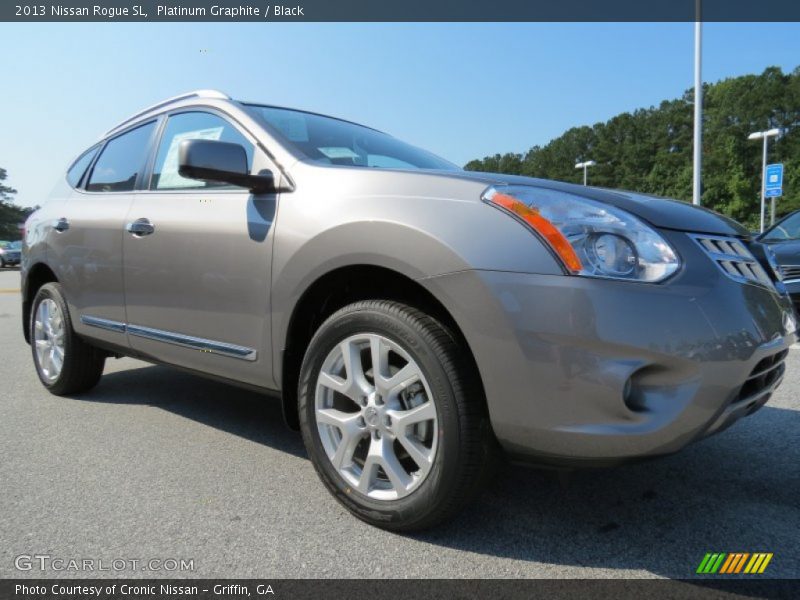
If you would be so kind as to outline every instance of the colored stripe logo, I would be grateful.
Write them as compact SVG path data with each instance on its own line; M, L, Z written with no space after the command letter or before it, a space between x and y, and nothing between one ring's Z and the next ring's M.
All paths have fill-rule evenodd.
M773 553L706 553L696 571L697 574L759 574L764 573L773 556Z

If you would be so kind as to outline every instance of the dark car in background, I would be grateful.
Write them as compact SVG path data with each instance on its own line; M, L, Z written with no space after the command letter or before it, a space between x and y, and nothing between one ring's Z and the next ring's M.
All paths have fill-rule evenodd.
M0 245L0 268L19 265L21 258L21 241L16 241L14 242L7 242Z
M764 232L758 239L769 246L773 254L783 278L783 282L792 300L796 311L800 312L800 209L786 216Z

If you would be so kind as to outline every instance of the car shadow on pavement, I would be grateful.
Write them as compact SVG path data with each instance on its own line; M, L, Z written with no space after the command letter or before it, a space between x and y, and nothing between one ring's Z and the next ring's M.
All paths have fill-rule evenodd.
M158 366L145 367L106 373L93 391L74 397L79 400L103 403L140 404L157 407L204 424L299 457L307 457L301 437L284 424L280 400L257 392L235 387L224 383L206 379L171 368Z
M506 465L483 497L452 522L439 529L416 536L421 541L477 553L539 563L619 570L621 578L626 570L641 569L666 578L692 578L706 552L774 552L774 557L768 568L770 577L797 578L800 574L800 412L767 406L724 432L694 444L672 456L609 469L586 470L559 477L556 473ZM526 576L523 567L516 576Z
M509 577L558 576L558 571L543 571L541 564L618 570L617 577L636 576L633 570L644 570L662 577L692 578L705 552L774 552L768 571L771 577L797 577L800 573L800 550L796 541L800 525L800 411L766 407L721 434L691 445L676 455L615 468L577 471L564 476L556 472L511 465L503 466L485 493L454 520L434 530L410 536L420 542L478 554L515 560ZM96 391L76 398L84 401L150 405L296 456L307 457L300 437L283 424L279 400L162 366L148 366L105 374Z

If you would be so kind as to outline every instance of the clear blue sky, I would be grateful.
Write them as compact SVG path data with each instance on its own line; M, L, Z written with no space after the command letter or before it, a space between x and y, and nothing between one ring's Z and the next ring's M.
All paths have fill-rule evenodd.
M42 202L68 161L118 121L160 99L197 88L218 88L236 97L308 109L358 121L386 131L459 163L497 152L524 151L536 144L544 144L572 126L597 123L616 114L680 96L693 82L693 24L277 24L117 24L4 24L0 24L2 67L0 165L9 171L9 183L20 191L16 201L25 206ZM790 71L800 64L800 24L706 24L704 42L704 81L712 81L747 73L758 73L771 64Z

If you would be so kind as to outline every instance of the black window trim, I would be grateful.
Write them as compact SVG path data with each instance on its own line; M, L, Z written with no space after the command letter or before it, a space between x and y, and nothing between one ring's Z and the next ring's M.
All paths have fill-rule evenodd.
M75 190L80 193L89 195L102 194L124 194L137 193L178 194L197 193L198 189L182 190L149 190L150 177L167 118L171 115L186 112L207 112L215 114L228 121L258 148L264 153L268 161L279 175L290 188L294 189L296 184L288 172L282 167L273 154L255 134L232 115L214 106L202 103L198 103L179 107L154 114L135 122L94 144L101 147L84 175L81 188ZM101 192L90 191L85 188L88 177L108 142L137 128L146 125L152 122L157 122L146 155L145 169L137 179L133 191ZM231 189L211 189L203 193L226 194L239 193L243 190ZM143 182L147 182L148 186L143 186ZM280 144L276 139L275 144Z
M146 167L149 156L154 135L159 129L160 125L161 115L156 116L137 122L107 138L103 139L99 144L101 147L84 174L81 182L81 186L77 191L86 194L94 195L121 194L130 194L139 191L145 168L140 168L132 190L109 191L94 191L87 188L90 179L97 162L110 142L136 129L155 123L155 127L147 144L148 146L145 153L145 160L142 167Z
M180 114L193 113L204 113L211 114L220 118L230 125L252 144L254 152L254 163L255 161L255 152L259 149L265 150L254 135L230 115L214 107L203 105L194 105L190 106L184 106L163 112L159 116L161 120L156 133L156 138L151 149L146 166L141 188L137 192L142 193L169 194L189 194L194 193L211 194L234 194L249 193L245 188L219 188L155 189L151 188L153 174L158 153L169 118ZM274 168L278 169L276 162L270 154L265 151L266 156ZM249 165L252 172L253 165Z
M81 190L85 183L87 173L91 170L97 157L104 146L104 141L101 141L94 144L79 154L69 165L64 173L64 177L69 187L75 190ZM95 152L92 158L82 173L76 185L72 185L69 180L69 173L83 157L91 152Z

